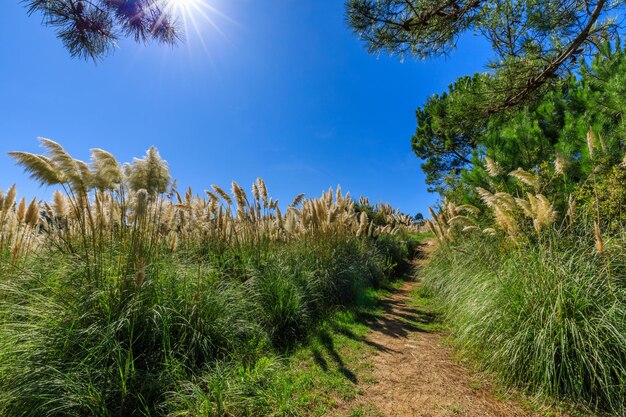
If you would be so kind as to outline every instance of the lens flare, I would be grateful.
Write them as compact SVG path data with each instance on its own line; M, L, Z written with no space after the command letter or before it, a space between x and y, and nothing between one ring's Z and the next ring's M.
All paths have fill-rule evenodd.
M226 35L217 24L217 20L226 21L233 24L238 25L235 21L212 5L210 3L211 0L163 0L165 9L175 15L182 24L182 28L187 39L192 32L195 32L203 47L207 53L209 52L202 34L202 25L207 24L215 31L227 41L230 42Z

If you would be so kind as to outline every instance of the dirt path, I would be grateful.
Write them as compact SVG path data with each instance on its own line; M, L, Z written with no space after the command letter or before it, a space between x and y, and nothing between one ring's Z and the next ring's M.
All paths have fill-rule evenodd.
M367 338L369 344L377 347L377 354L372 358L376 383L363 386L363 393L350 403L343 404L338 411L340 415L360 415L351 410L369 410L370 415L383 415L388 417L421 416L452 416L493 417L526 416L530 414L514 404L499 400L490 392L486 383L470 373L452 359L452 351L444 342L445 335L427 329L434 318L432 314L410 305L410 293L418 284L414 282L408 282L385 301L385 313L383 317L371 323L372 332ZM424 247L427 254L430 248Z

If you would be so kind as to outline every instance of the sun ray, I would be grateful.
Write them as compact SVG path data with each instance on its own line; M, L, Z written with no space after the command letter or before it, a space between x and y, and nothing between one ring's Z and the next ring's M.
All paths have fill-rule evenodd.
M195 32L198 37L201 44L205 52L210 57L210 53L205 41L200 30L196 21L192 16L190 19L193 28Z
M205 1L198 1L200 2L195 2L195 6L199 7L203 7L207 9L207 10L223 19L232 24L240 28L245 28L243 25L226 14L222 12L210 4Z
M203 10L194 2L192 2L190 6L191 7L195 10L208 22L210 26L220 34L224 39L230 43L231 42L230 40L224 32L219 27L210 16L207 15L204 10Z
M187 31L188 23L186 14L182 14L183 23L183 27L186 34ZM190 58L192 57L192 49L190 44L188 43L190 42L185 42L188 53Z
M202 25L205 24L213 30L229 44L233 45L231 40L218 24L219 19L243 29L242 25L223 12L219 10L213 5L209 3L212 0L160 0L163 8L167 13L175 16L182 25L183 36L189 41L192 33L197 38L207 56L210 56L209 48L205 39L206 33L202 29ZM187 42L189 48L189 42Z

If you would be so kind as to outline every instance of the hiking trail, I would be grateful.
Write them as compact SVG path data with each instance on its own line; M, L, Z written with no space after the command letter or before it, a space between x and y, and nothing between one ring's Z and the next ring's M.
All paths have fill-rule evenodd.
M368 416L403 417L415 416L432 417L455 416L490 417L528 416L534 414L514 403L496 398L483 376L473 374L453 359L453 350L445 343L446 333L436 330L430 330L428 325L435 320L435 314L412 305L411 292L419 286L418 281L404 282L402 287L383 300L384 315L369 324L372 331L366 338L367 343L376 348L376 354L371 358L374 368L373 375L375 383L362 385L362 393L354 399L340 404L334 413L339 416L356 415L353 410L368 410ZM433 249L434 241L425 241L420 259L416 259L417 267L426 262Z

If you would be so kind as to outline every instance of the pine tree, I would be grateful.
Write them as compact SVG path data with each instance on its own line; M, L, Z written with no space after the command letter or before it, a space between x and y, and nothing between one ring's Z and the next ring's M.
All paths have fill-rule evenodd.
M154 41L166 44L175 44L179 39L179 32L169 6L169 0L25 0L29 14L41 13L44 25L55 28L58 37L72 56L87 59L99 60L113 50L119 38L128 36L138 42Z
M622 22L613 16L622 10L622 2L602 0L591 1L583 0L348 0L346 4L349 24L360 39L364 40L371 53L385 52L402 56L413 56L421 59L445 55L452 51L463 34L472 33L482 36L491 44L495 57L489 64L491 76L485 79L488 83L472 111L488 116L525 104L540 94L546 86L578 66L578 58L594 52L597 44L615 38Z
M488 156L499 164L505 173L521 167L527 169L540 169L541 162L553 160L559 155L571 162L569 174L572 180L577 180L589 174L593 168L586 137L590 128L601 138L605 148L601 154L611 165L622 161L626 147L626 53L618 39L612 44L607 43L598 45L598 53L588 62L581 65L578 72L556 81L539 99L506 114L482 118L468 110L482 87L484 74L461 78L445 93L433 96L416 112L418 126L413 137L413 149L417 156L424 161L422 168L426 174L430 189L457 201L464 201L464 195L475 186L485 186L491 181L484 165L484 157Z

